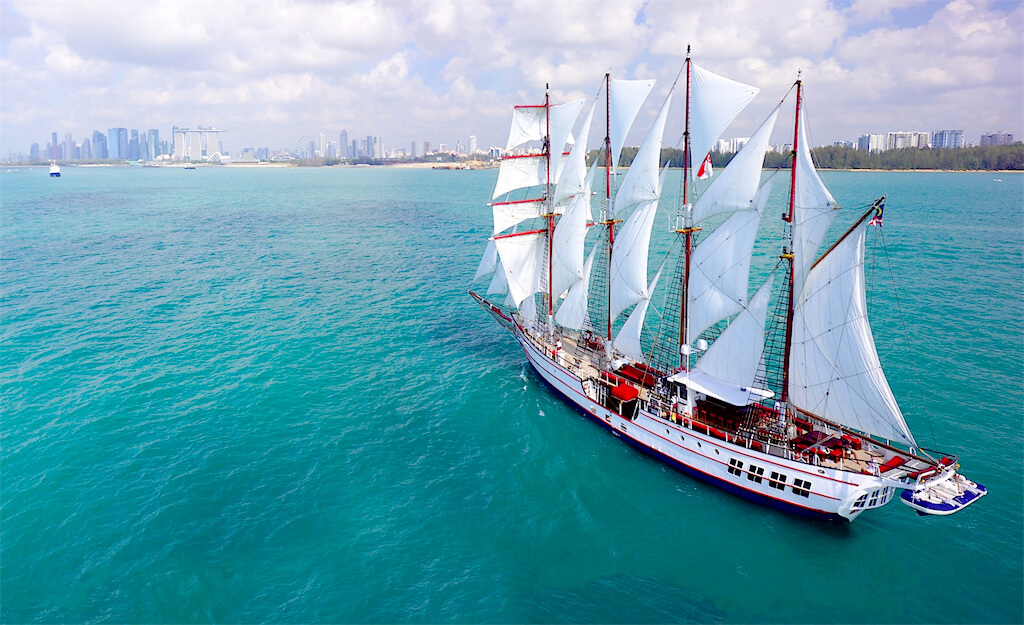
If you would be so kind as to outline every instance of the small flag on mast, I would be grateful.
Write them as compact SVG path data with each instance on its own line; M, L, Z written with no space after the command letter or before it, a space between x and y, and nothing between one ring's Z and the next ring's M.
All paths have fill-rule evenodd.
M868 223L869 226L877 226L881 227L883 225L883 221L884 203L882 203L877 206L876 211Z
M709 178L713 175L711 155L708 153L702 164L699 169L697 174L699 179L705 179Z

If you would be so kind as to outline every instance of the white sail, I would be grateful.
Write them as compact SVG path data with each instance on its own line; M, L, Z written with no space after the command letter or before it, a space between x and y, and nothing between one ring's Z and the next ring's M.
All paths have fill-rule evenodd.
M587 135L592 122L596 106L596 100L584 122L582 129L582 139L574 144L558 179L558 183L554 195L555 204L561 206L566 204L571 197L584 191L584 185L587 172L586 163ZM589 186L585 188L589 192Z
M833 197L820 179L812 163L805 127L805 116L800 116L798 148L796 163L796 177L793 202L794 206L793 248L794 258L794 294L798 297L803 287L804 280L831 225L835 218L837 206Z
M545 136L547 110L544 105L531 105L527 106L518 106L514 108L512 121L506 151L509 151L516 147L532 141L542 141Z
M508 292L508 288L507 275L499 259L496 269L488 286L486 293L489 294L499 294Z
M590 278L597 249L596 247L588 257L583 269L583 278L570 287L566 296L555 314L555 321L563 327L578 330L583 330L587 318L588 306L588 295Z
M639 362L646 362L641 345L641 334L643 329L645 317L650 303L650 299L654 292L662 271L660 267L647 288L647 295L636 307L626 320L613 342L614 347L622 353Z
M520 307L520 312L524 319L531 321L535 321L537 318L536 299L532 295L521 302Z
M550 119L549 124L550 147L552 158L552 183L556 182L563 168L563 158L564 150L567 141L572 134L572 129L585 102L584 98L567 103L551 106L549 115Z
M687 297L688 335L686 342L690 343L706 329L721 320L739 311L745 306L753 247L759 223L760 216L754 209L736 213L724 222L696 248L692 255Z
M694 205L692 223L696 224L710 216L740 210L753 208L755 196L758 190L764 160L772 130L781 109L781 104L776 107L751 138L714 180L705 192Z
M552 238L551 271L552 293L558 295L583 278L585 237L587 233L587 210L590 200L589 193L579 193L573 197L554 230Z
M752 387L762 356L764 345L764 329L774 274L771 275L750 300L749 305L744 308L696 363L694 368L720 380L729 382L743 388ZM764 396L763 390L759 395Z
M621 215L628 207L644 202L657 201L660 195L660 162L663 133L674 90L672 88L666 98L653 124L638 151L629 169L624 177L614 200L614 214Z
M518 201L495 203L491 204L493 214L494 226L493 234L496 235L509 229L525 220L538 217L544 214L546 203L542 200L524 200Z
M505 157L501 161L498 178L491 199L495 199L517 189L547 184L547 172L546 155L539 155L530 155Z
M479 279L489 274L495 270L497 259L497 251L493 239L489 239L477 271L474 277L474 281Z
M513 300L520 307L524 300L542 290L544 275L546 268L546 236L543 232L495 238L495 243Z
M616 236L610 265L611 285L611 319L615 319L623 310L647 297L647 264L651 230L659 202L655 200L639 205L625 222Z
M793 314L791 360L789 371L790 401L797 407L860 431L910 445L916 445L882 370L867 317L863 264L866 226L862 225L842 240L808 273L802 292L796 298Z
M626 136L644 102L655 84L655 80L651 79L639 80L624 80L612 79L609 90L610 113L609 117L610 137L612 147L611 164L612 174L616 172L617 165Z
M759 92L758 88L740 83L720 76L691 63L692 73L692 83L690 103L690 145L691 163L698 164L702 162L715 142L738 114L742 111ZM696 176L696 166L691 171L692 175Z

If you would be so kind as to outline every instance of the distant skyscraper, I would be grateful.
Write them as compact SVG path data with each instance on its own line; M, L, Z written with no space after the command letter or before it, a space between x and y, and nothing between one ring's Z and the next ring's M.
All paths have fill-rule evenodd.
M319 156L322 158L326 158L328 155L327 150L326 135L323 131L319 135Z
M93 159L91 141L87 138L83 138L80 151L79 158L83 160L89 160Z
M432 153L432 146L430 142L428 141L424 141L423 144L423 151L424 155L428 155Z
M349 155L350 153L350 158L356 158L360 157L359 150L358 140L353 139L351 143L350 150Z
M349 158L354 156L350 154L350 147L347 130L344 129L340 132L339 139L340 148L341 152L340 157L343 158Z
M989 146L1010 145L1015 142L1013 133L997 132L996 133L982 134L980 138L980 145L983 147Z
M108 136L107 147L109 158L123 160L128 158L128 133L126 128L112 128L108 130Z
M886 148L886 136L879 134L866 134L859 137L857 145L857 150L872 153L884 151Z
M470 154L475 154L477 151L477 139L475 135L469 135L469 150Z
M75 152L75 144L73 140L71 132L66 132L63 147L63 152L65 160L75 160L76 157Z
M161 155L159 132L157 129L149 129L147 133L147 142L149 150L147 157L148 160L154 160L156 157Z
M935 148L964 148L963 130L943 130L932 132L931 146Z
M412 140L411 145L411 156L415 158L416 157L420 156L417 151L417 142Z
M106 141L107 139L106 135L99 131L94 131L92 136L93 152L93 157L97 159L104 159L108 158L107 145Z
M30 161L37 161L41 160L40 147L38 143L33 143L30 148Z
M138 161L140 157L140 150L139 133L137 129L132 129L130 132L130 138L128 144L128 160L133 161Z

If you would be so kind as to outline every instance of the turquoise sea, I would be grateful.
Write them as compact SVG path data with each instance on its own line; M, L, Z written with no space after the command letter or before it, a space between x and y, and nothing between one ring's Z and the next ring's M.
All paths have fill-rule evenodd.
M486 203L497 172L361 168L293 169L64 168L61 179L49 179L45 168L0 173L0 614L2 623L694 622L879 623L1022 623L1024 609L1024 174L823 172L840 205L855 206L887 192L883 247L871 249L869 302L883 366L921 444L960 454L965 474L989 486L990 496L951 518L921 518L897 501L846 525L805 521L745 502L640 455L568 408L541 384L514 343L466 294L491 225Z

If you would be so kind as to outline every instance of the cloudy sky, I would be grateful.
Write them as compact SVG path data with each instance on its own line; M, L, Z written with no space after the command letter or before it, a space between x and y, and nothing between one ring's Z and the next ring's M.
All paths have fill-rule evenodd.
M300 137L325 132L331 140L346 128L350 137L381 136L386 147L408 147L411 140L453 144L475 134L481 147L505 144L511 105L541 101L545 82L551 84L552 100L594 96L606 70L618 78L658 78L657 94L665 94L692 44L694 61L708 69L763 88L759 99L725 136L748 136L802 70L814 145L892 130L963 129L968 141L977 142L980 133L1002 130L1024 136L1024 2L999 0L360 0L351 1L229 0L178 1L0 0L0 154L26 152L34 141L44 148L52 132L72 132L76 141L109 127L156 128L168 139L171 126L210 125L225 129L224 148L234 151L246 147L294 148ZM642 116L653 117L661 97L653 97Z

